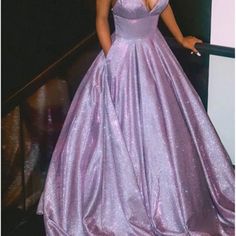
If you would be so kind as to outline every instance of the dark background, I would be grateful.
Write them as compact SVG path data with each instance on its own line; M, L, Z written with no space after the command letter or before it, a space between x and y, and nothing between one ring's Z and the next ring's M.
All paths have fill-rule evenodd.
M2 93L3 99L10 95L15 91L23 86L54 62L75 45L84 37L95 30L95 0L23 0L19 1L15 0L3 0L2 4ZM210 24L211 4L211 0L170 0L178 23L182 31L186 35L194 35L201 38L204 42L209 42L210 38ZM170 35L161 22L160 23L160 28L165 35Z

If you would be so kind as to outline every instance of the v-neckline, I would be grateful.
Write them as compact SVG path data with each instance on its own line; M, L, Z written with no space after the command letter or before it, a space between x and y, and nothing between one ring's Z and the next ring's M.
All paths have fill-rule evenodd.
M156 0L156 2L151 10L150 11L144 2L144 0L139 0L141 4L145 10L145 12L146 10L148 14L151 14L156 8L159 4L161 0ZM112 10L114 10L114 9L118 3L119 0L116 0L113 6L112 5Z
M159 5L160 0L156 0L156 2L152 8L150 10L148 7L145 3L144 0L140 0L141 3L145 9L149 14L153 12L157 6L158 5Z

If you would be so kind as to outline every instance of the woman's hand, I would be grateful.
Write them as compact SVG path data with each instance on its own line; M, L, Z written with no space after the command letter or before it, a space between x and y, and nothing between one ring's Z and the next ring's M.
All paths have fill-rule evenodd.
M202 40L199 39L195 37L191 36L184 37L177 23L172 9L170 5L169 3L167 6L160 15L163 21L174 37L182 46L191 50L193 51L190 53L196 53L196 55L200 56L200 54L195 47L195 44L198 43L202 43Z
M203 43L203 41L193 36L185 36L187 37L183 37L180 43L182 46L186 48L191 50L192 52L190 53L197 53L195 54L199 56L201 55L195 47L195 44L198 43Z

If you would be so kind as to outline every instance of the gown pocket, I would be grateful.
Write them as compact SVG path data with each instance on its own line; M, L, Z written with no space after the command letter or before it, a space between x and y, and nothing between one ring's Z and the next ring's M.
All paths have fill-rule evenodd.
M111 56L114 48L115 42L116 41L113 41L108 52L106 56L105 55L106 60L110 59Z

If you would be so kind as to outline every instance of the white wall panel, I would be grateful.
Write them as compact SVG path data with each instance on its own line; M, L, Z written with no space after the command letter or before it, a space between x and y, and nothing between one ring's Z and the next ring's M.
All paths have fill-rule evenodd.
M210 59L209 76L208 99L208 113L220 137L230 156L233 163L235 163L235 150L234 146L235 140L234 134L235 124L235 101L234 97L235 91L235 75L234 77L235 69L235 59L224 57L210 55Z
M235 0L212 0L212 4L211 23L211 44L213 44L230 47L235 47L235 42L234 44L235 36L235 27L234 23L235 5Z

